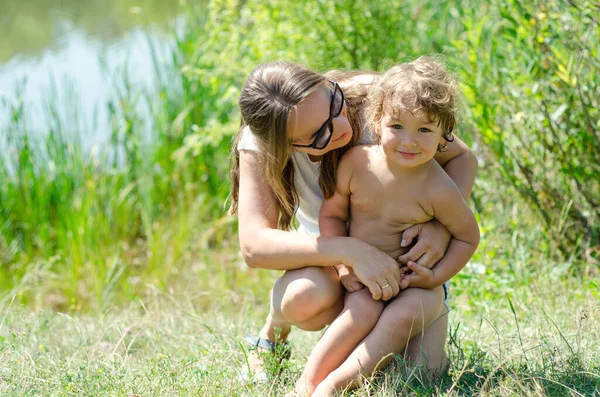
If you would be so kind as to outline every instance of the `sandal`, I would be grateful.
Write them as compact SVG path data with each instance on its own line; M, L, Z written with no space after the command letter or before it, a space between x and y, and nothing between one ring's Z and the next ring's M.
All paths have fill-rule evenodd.
M265 369L265 353L271 353L280 359L275 362L275 370L278 372L282 370L280 365L282 361L290 359L291 353L291 347L289 342L277 343L252 335L247 335L245 341L250 345L248 353L239 377L240 381L264 384L269 383L269 378L267 369Z
M251 335L247 335L245 339L248 344L250 344L250 351L261 349L266 351L280 356L282 360L288 360L291 356L291 347L288 341L281 343L276 343L269 340L261 338L257 336Z

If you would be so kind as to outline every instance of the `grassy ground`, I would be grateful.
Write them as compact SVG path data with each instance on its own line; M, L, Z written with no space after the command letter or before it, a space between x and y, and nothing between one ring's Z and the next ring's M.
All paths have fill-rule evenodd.
M148 285L143 297L133 302L113 303L103 311L80 313L74 301L67 312L35 311L14 302L10 295L3 300L0 310L0 396L60 395L161 396L170 395L235 396L279 396L290 390L319 334L295 330L292 334L293 356L269 385L258 386L235 381L245 361L244 334L258 330L266 314L268 288L278 273L245 268L233 251L227 260L216 256L205 264L208 268L183 275L168 293ZM450 374L437 381L420 375L416 368L401 361L351 395L365 396L412 395L478 395L583 396L600 395L600 303L597 279L585 264L572 262L556 263L536 254L531 244L536 234L523 232L505 240L488 233L476 258L453 282L450 336L447 348L451 359ZM575 265L588 276L584 277L571 275ZM223 283L224 277L245 282Z

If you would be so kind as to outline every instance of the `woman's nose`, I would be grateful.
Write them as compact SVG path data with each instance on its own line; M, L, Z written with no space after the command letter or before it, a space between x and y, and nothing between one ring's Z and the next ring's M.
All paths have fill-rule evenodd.
M340 115L332 120L333 127L334 133L344 133L348 130L347 129L351 128L350 125L349 121L345 115L344 114L340 114Z

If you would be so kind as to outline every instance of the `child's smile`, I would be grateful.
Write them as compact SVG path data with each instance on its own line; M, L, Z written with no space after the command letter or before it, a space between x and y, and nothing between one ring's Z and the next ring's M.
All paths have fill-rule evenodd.
M419 154L414 152L398 151L399 154L403 157L410 160L411 159L412 159L418 155Z

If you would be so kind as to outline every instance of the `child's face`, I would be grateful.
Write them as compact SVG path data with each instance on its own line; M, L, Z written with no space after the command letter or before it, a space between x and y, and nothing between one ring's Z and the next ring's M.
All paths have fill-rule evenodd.
M438 145L446 142L442 137L443 132L437 121L430 121L426 114L420 112L413 114L407 111L402 111L395 117L389 114L385 114L381 121L380 127L381 143L387 157L399 165L411 168L425 163L432 159L437 151Z

